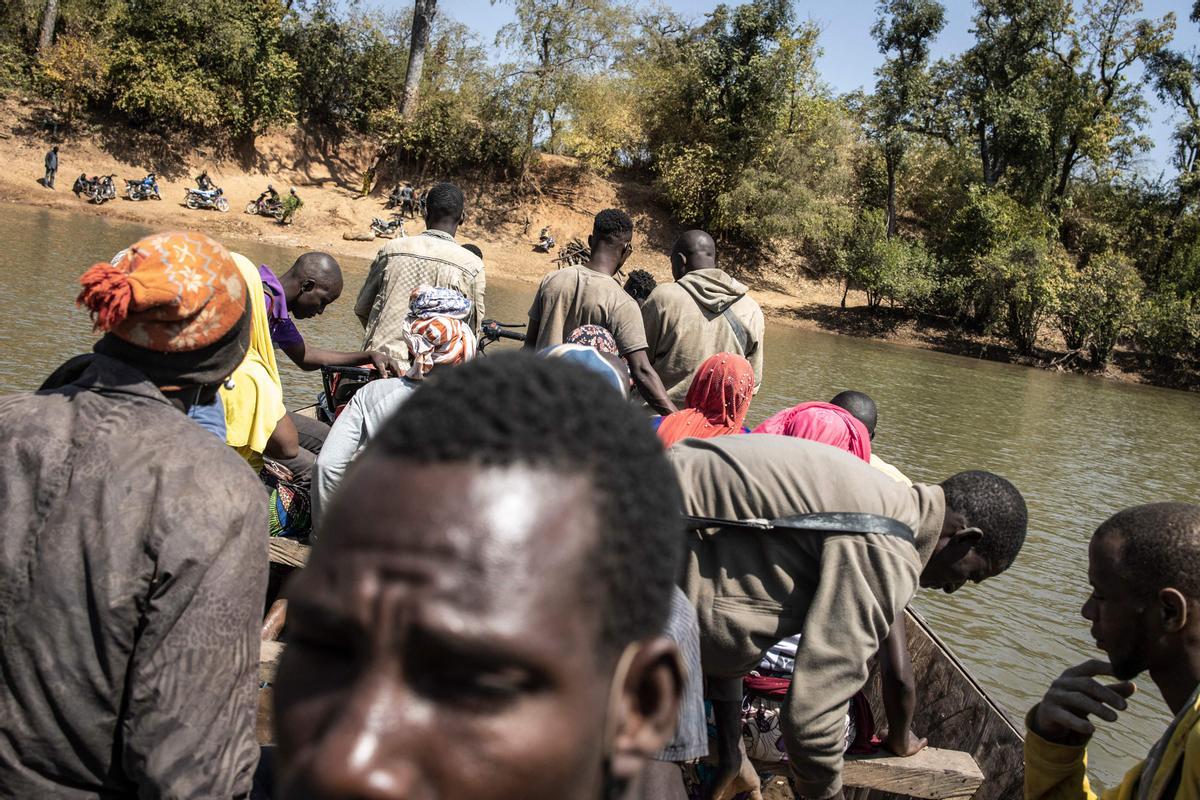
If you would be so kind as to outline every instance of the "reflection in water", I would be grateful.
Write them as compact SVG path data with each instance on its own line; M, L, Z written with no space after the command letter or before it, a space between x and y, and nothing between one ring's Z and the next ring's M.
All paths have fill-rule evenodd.
M1086 595L1086 544L1091 531L1114 509L1148 501L1200 499L1198 396L1010 366L771 326L766 349L767 377L748 417L751 426L780 408L801 400L828 399L843 388L866 391L880 403L880 420L875 449L914 480L935 482L959 470L981 468L1004 474L1026 493L1032 525L1027 546L1011 572L982 586L968 586L952 596L924 591L915 602L995 698L1018 719L1039 698L1047 683L1063 669L1096 654L1078 610ZM6 313L0 329L0 375L9 390L33 389L64 359L91 347L90 326L85 314L73 308L77 277L92 261L105 260L148 230L136 226L46 211L6 208L1 226L0 301ZM1146 751L1163 729L1169 716L1147 677L1140 680L1141 691L1117 725L1101 725L1090 762L1096 775L1109 784ZM300 323L304 334L327 348L358 349L362 330L351 309L367 263L343 258L347 294L322 317ZM533 287L489 279L489 314L505 321L523 321ZM289 407L309 405L321 385L317 373L302 373L281 357ZM282 273L299 251L251 243L233 243L234 248Z

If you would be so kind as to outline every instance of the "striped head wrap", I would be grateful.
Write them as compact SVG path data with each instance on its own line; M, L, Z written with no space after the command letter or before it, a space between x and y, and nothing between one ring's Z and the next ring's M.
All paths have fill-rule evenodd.
M409 351L412 363L406 377L413 380L420 380L436 366L462 363L474 357L477 349L476 334L462 321L470 314L471 301L456 290L435 288L423 285L413 290L410 302L410 313L406 316L401 333Z

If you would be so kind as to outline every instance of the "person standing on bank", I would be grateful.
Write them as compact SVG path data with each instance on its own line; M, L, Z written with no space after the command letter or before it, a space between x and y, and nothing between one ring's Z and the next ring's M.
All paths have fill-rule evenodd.
M1087 778L1087 745L1097 726L1089 717L1112 723L1126 707L1135 690L1132 679L1147 671L1174 717L1159 741L1150 748L1147 759L1132 768L1117 785L1098 795L1104 800L1194 800L1200 796L1200 506L1182 503L1160 503L1125 509L1105 521L1092 536L1088 553L1088 579L1093 590L1081 610L1099 647L1109 660L1090 660L1069 669L1053 682L1042 701L1027 714L1025 797L1031 800L1097 800ZM1116 682L1100 682L1100 676L1113 676Z
M765 324L761 309L746 287L718 267L715 242L703 230L690 230L681 235L672 246L671 260L674 283L658 284L641 307L649 360L664 385L672 402L682 404L696 371L705 360L718 353L733 353L749 359L754 372L756 393L762 382Z
M452 183L439 183L428 192L424 217L427 229L419 235L392 240L379 250L356 301L355 312L365 328L364 350L380 351L394 359L404 373L410 366L408 348L403 336L404 324L409 311L411 293L416 287L426 285L435 288L456 289L472 302L472 311L466 322L476 335L485 316L484 297L486 287L484 266L481 258L455 241L456 230L465 220L463 193Z
M566 337L581 326L595 324L607 329L616 341L619 353L627 362L632 379L647 404L659 414L666 415L677 410L648 358L646 338L638 304L614 278L632 252L633 222L626 213L617 209L606 209L596 215L592 233L588 239L590 258L585 264L567 267L551 273L542 279L529 311L529 322L524 348L541 350L564 342Z
M45 187L53 190L56 175L58 168L58 155L59 147L55 144L45 155L44 159L45 173L43 184Z

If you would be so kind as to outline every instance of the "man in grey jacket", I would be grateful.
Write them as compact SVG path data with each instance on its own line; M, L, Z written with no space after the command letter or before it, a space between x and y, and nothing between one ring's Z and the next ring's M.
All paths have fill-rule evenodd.
M716 246L711 237L702 230L690 230L681 235L672 248L671 259L674 282L657 286L641 308L648 346L648 356L674 404L682 405L697 367L711 356L724 351L747 357L754 370L757 390L761 383L763 364L764 318L761 309L746 287L717 266Z
M1028 515L1021 494L1006 480L987 472L962 472L937 485L904 486L845 451L803 439L762 434L685 440L668 451L680 481L686 514L725 520L777 519L798 514L841 512L875 515L904 523L894 530L863 533L773 529L710 528L690 536L682 587L698 611L702 664L718 723L718 757L725 789L737 778L741 761L737 729L742 695L741 681L775 642L801 632L784 719L784 736L796 786L802 798L841 798L843 720L847 702L867 682L868 665L919 586L953 592L968 581L979 582L1009 568L1024 541Z

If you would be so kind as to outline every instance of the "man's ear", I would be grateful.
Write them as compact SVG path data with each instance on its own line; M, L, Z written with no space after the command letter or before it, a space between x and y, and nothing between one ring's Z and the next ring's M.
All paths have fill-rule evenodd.
M1189 611L1187 598L1178 590L1173 588L1165 588L1160 590L1158 596L1163 625L1166 632L1171 633L1177 633L1181 631L1187 626L1189 618Z
M465 209L459 214L456 225L461 226L465 223L466 218Z
M977 527L965 527L954 533L951 538L952 543L961 545L965 547L974 547L983 539L983 533L981 529Z
M300 291L303 293L312 291L316 288L316 283L314 279L309 278L302 282L300 286Z
M622 686L615 737L612 746L612 770L615 778L625 781L632 780L644 766L646 760L662 750L675 734L684 682L685 669L676 643L665 637L656 637L637 644Z

